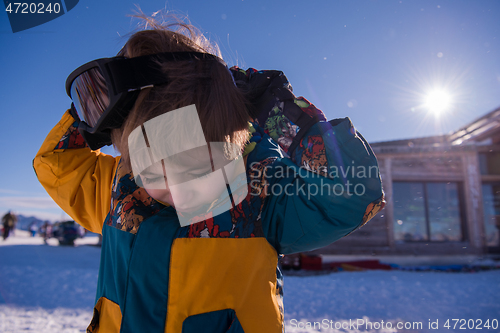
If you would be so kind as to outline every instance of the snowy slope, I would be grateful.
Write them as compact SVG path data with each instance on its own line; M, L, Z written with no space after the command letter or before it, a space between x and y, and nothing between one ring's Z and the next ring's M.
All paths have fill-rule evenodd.
M284 292L286 332L462 332L466 331L499 332L500 328L495 329L469 330L447 329L443 327L447 319L479 319L500 320L500 271L473 273L444 273L388 271L369 271L365 272L344 272L318 276L285 276ZM0 332L84 332L91 318L97 278L100 248L81 244L96 242L95 238L79 240L80 245L73 248L56 246L56 241L44 246L41 238L31 238L18 230L16 236L0 243ZM422 323L422 329L397 330L387 328L388 320L394 328L399 321L407 324ZM428 330L429 320L435 323L438 319L438 329ZM361 320L370 321L373 326L359 325Z

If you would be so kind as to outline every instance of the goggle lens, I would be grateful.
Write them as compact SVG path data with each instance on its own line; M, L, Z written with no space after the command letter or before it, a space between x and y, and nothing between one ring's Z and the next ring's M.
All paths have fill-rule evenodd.
M74 105L79 117L91 127L95 126L105 110L109 105L109 94L106 82L100 70L97 68L92 68L78 76L72 83L70 92Z

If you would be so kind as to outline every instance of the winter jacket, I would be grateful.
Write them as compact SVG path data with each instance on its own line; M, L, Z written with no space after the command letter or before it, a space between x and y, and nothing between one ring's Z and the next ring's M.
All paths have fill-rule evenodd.
M241 203L225 213L181 228L174 208L157 202L135 183L131 172L120 163L120 158L89 150L78 133L74 119L67 113L48 135L34 160L34 168L40 181L51 196L69 215L88 230L102 234L102 249L94 317L87 332L248 332L282 332L284 325L282 294L282 278L278 266L278 255L311 250L332 243L363 225L383 207L383 194L375 156L367 143L355 129L348 118L327 122L322 112L304 99L294 97L282 72L232 69L236 84L247 90L254 103L250 108L254 121L250 127L251 137L245 149L248 194Z

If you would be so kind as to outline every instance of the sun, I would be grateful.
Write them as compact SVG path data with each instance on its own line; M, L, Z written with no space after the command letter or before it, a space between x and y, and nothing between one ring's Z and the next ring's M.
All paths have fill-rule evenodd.
M434 114L438 118L441 114L450 109L452 102L451 96L446 90L436 89L431 91L425 96L424 107L428 109L430 113Z

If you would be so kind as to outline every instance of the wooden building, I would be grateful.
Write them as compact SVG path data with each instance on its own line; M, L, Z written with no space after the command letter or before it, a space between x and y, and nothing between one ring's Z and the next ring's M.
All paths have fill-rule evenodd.
M312 252L316 254L426 255L442 254L451 255L474 255L500 252L500 107L449 135L374 143L370 145L377 156L387 202L386 207L370 222L347 237L331 245Z

